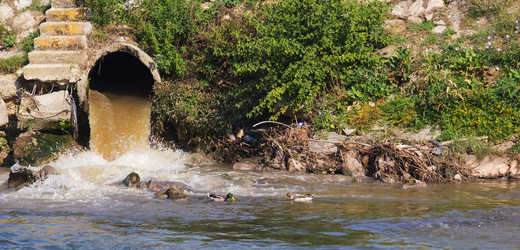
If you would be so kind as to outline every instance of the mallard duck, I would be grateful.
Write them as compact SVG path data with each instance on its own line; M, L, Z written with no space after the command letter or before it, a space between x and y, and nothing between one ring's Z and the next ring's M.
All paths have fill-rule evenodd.
M213 194L210 194L208 195L211 200L214 201L228 201L232 200L235 201L235 199L231 193L229 193L225 196Z
M298 196L294 197L292 193L293 192L289 192L284 199L289 198L290 198L291 201L298 201L296 202L303 201L311 201L313 199L314 195L315 194L309 195L311 194L306 194L302 196Z

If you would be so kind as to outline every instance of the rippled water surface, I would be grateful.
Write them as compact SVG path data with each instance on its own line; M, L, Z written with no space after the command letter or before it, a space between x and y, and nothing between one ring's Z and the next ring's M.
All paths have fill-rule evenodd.
M9 190L4 187L8 174L4 168L0 178L4 183L0 192L0 247L5 248L131 248L178 248L263 247L289 248L293 247L431 249L518 249L520 245L520 191L518 183L473 183L430 185L426 188L404 189L399 185L353 182L346 177L319 175L293 175L277 173L238 172L225 165L202 165L187 169L182 163L183 157L181 153L170 152L177 164L159 166L155 171L142 165L138 167L110 165L102 167L86 164L73 165L62 175L49 178L43 182L18 190ZM194 188L186 202L155 198L152 192L123 187L118 184L128 173L134 170L147 178L182 181ZM316 193L313 202L295 203L282 199L289 190L295 193ZM236 202L223 203L211 202L206 196L207 192L234 193ZM274 178L278 183L257 184L249 180L226 180L221 177L222 173L253 179ZM65 162L57 162L56 167L60 168ZM137 159L127 155L127 159Z
M131 249L154 248L158 249L241 248L297 248L305 247L335 249L353 248L358 249L520 249L520 187L518 182L484 183L468 183L433 185L423 188L403 189L402 185L376 183L367 178L360 182L354 182L349 177L333 175L289 174L276 172L234 171L231 165L215 164L191 164L189 154L169 149L150 149L148 145L150 102L145 99L135 100L128 96L106 94L91 99L91 105L92 151L69 152L61 155L48 165L54 166L59 173L20 189L7 189L8 169L0 168L0 249ZM124 187L119 183L131 172L139 173L141 180L178 181L190 186L189 198L183 202L156 198L153 192ZM311 202L294 203L283 198L289 190L296 194L314 193L316 198ZM206 197L211 191L220 194L233 193L237 201L227 203L212 202ZM222 174L234 176L235 180L223 179ZM260 184L262 179L270 179L270 183ZM117 127L112 133L107 129Z

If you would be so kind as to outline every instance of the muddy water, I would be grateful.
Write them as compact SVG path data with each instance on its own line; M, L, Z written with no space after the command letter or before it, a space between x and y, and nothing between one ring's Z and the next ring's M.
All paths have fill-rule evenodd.
M148 142L150 121L150 114L151 102L148 98L148 94L130 93L113 93L109 92L101 93L95 90L89 90L90 115L91 139L90 145L91 150L101 155L106 159L113 160L124 153L148 148L149 144Z
M306 247L332 249L519 249L520 242L520 182L477 183L430 185L426 188L403 189L401 185L376 183L367 178L360 183L344 176L303 174L297 175L272 172L233 171L231 165L206 163L196 165L188 164L188 153L166 149L151 149L139 139L133 144L136 136L111 142L111 148L103 144L94 150L65 153L51 164L62 173L18 190L7 190L8 169L0 169L0 249L64 249L121 248L132 249L151 248L155 249L176 248L186 249L203 248L285 248ZM175 201L155 198L152 192L123 187L118 183L133 170L145 180L151 179L183 182L192 188L187 201ZM316 198L311 202L295 203L282 199L288 191L299 194L314 193ZM224 203L210 202L206 195L210 192L224 194L231 192L236 198L236 202ZM98 115L104 121L123 112L117 109ZM147 119L129 111L127 123ZM225 180L221 174L234 175L239 180ZM270 179L271 183L259 184L262 179ZM93 140L104 138L93 135ZM115 130L106 136L116 135ZM149 132L138 131L143 136Z

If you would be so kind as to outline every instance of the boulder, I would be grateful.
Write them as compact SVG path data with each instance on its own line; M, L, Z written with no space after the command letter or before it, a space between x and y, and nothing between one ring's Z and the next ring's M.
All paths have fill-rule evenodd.
M385 25L386 23L385 30L388 32L390 32L394 34L402 32L406 30L407 28L406 22L402 20L398 19L395 19L391 20L385 20ZM393 48L392 51L393 53Z
M329 133L319 135L319 134L314 135L313 139L315 140L309 142L309 151L313 153L322 154L329 154L336 153L337 151L337 147L333 144L337 143L342 142L348 139L346 136L338 134L333 132L329 132ZM320 140L321 137L326 137L326 139L324 140Z
M6 25L10 19L11 20L14 16L14 12L12 8L8 5L4 3L1 3L0 6L0 25Z
M347 158L343 163L338 169L337 173L350 176L353 177L360 177L365 176L365 169L361 163L355 158Z
M383 57L389 58L395 56L396 56L395 51L395 45L389 45L377 51L376 50L376 54ZM344 133L348 135L346 132Z
M189 197L184 193L184 191L171 187L173 188L169 188L166 192L168 199L176 199L185 198Z
M23 165L27 165L38 166L45 162L55 159L59 153L69 149L79 149L80 147L70 134L61 135L40 133L42 132L29 131L31 132L22 133L16 140L13 145L13 158Z
M138 174L134 172L133 172L128 175L127 176L121 183L123 185L127 187L133 187L137 185L140 181L140 178Z
M515 160L510 163L509 178L512 179L520 179L520 166L519 166L517 161Z
M458 1L452 1L448 6L446 12L446 16L448 20L448 23L452 29L456 32L460 31L460 26L464 18L464 14L466 7L464 2L466 1L456 0Z
M453 176L453 180L457 182L461 182L462 180L462 176L459 174L457 174Z
M18 87L16 86L21 86L21 80L20 82L14 74L11 74L7 75L0 75L0 96L5 100L17 97L17 91ZM3 57L1 56L0 56L1 59Z
M0 130L4 130L7 126L9 121L8 116L8 111L5 103L3 99L0 98ZM5 137L4 135L3 137Z
M487 179L493 179L505 177L509 173L510 167L509 159L502 157L497 157L485 156L482 161L478 161L474 155L468 155L466 154L462 156L466 165L471 171L473 177Z
M19 32L20 34L25 31L33 32L37 31L37 27L40 23L42 21L46 18L45 17L42 12L34 11L27 11L17 16L13 19L13 28Z
M17 10L21 10L28 7L32 4L33 0L15 0L14 3L15 6Z
M515 145L515 143L511 141L507 141L500 144L493 146L492 149L497 150L499 152L503 152L509 149Z
M395 5L391 13L394 17L401 19L406 19L410 14L410 7L413 2L414 1L402 1Z
M444 32L447 28L446 26L436 26L436 27L432 29L432 33L436 34L440 34Z
M431 13L431 12L443 10L445 8L444 1L442 0L429 0L426 8L425 13Z
M291 157L288 161L287 166L287 170L289 173L300 172L305 172L306 170L305 166L303 163L296 159L292 158Z
M57 171L54 167L47 165L43 167L38 170L34 170L34 168L27 167L18 165L14 165L11 169L9 176L8 183L8 188L18 188L35 182L43 179L50 175L53 175L57 173Z

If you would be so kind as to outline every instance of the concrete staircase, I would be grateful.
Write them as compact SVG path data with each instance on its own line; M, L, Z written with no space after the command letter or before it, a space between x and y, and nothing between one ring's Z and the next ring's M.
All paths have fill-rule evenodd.
M70 83L74 83L78 81L81 73L81 65L86 65L87 61L87 35L91 32L92 28L91 23L86 21L87 17L87 7L76 6L76 0L52 0L51 8L45 13L46 21L40 25L41 36L34 40L34 46L35 50L28 54L30 63L22 69L25 80L35 80L63 85Z

